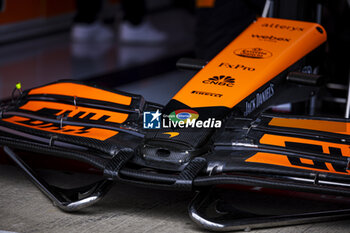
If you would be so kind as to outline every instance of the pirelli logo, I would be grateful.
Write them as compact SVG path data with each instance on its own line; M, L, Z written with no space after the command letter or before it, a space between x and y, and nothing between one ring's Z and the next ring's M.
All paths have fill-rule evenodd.
M199 91L194 90L190 93L193 94L207 96L215 97L220 98L224 95L223 94L213 93L209 92Z

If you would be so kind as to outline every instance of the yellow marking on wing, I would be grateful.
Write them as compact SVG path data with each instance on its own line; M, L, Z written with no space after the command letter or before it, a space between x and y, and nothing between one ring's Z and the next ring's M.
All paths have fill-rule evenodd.
M171 138L172 138L179 135L179 132L166 132L162 134L168 134L170 139Z

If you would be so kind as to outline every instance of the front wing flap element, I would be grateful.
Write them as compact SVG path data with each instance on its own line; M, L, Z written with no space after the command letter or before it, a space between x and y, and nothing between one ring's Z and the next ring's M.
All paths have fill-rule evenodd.
M184 157L182 169L175 170L168 165L171 153L166 153L162 146L150 144L146 134L151 135L143 126L143 111L155 112L162 110L162 106L144 101L141 96L97 88L77 82L61 81L23 92L21 96L4 105L1 110L0 129L0 143L6 153L41 191L61 209L65 211L74 211L93 204L101 199L115 181L130 183L136 185L166 189L191 190L205 190L209 187L215 187L225 193L240 187L252 187L345 196L350 196L349 162L350 120L299 116L261 115L255 119L235 117L228 118L224 126L215 132L209 141L203 143L203 149L197 154L180 154ZM43 154L49 158L55 156L82 161L102 171L104 177L100 182L75 189L64 189L50 185L42 179L18 156L17 152L26 151ZM220 221L207 215L201 210L206 208L206 197L201 194L192 203L189 208L191 218L203 227L213 230L243 229L247 227L262 227L302 223L306 221L336 219L350 215L347 209L297 215L286 215L274 217L251 217L233 222L231 214L223 216ZM154 154L158 162L149 163L144 157L147 146L159 147ZM171 145L172 137L166 137L166 144ZM94 98L90 97L89 93L94 93ZM167 151L173 147L166 147Z

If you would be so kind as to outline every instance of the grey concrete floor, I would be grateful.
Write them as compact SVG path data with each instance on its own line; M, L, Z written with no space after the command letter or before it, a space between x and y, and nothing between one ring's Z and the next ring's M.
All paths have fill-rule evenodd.
M121 184L116 184L105 197L105 198L95 205L75 213L65 213L59 210L32 184L25 177L16 167L5 165L0 165L0 231L29 232L116 232L205 232L192 223L187 212L187 206L194 193L147 189ZM350 223L347 219L346 221L328 222L287 227L257 230L251 232L262 233L273 233L288 232L292 233L308 232L323 233L330 232L334 233L341 232L350 232ZM56 176L61 176L61 178L69 175L55 171ZM50 172L47 172L45 176L49 177Z
M158 190L149 190L137 187L118 184L112 189L102 201L93 206L81 211L74 213L65 213L55 208L46 197L14 167L6 166L1 166L0 171L0 230L20 232L168 232L199 231L187 216L187 204L192 195L188 193L169 192Z

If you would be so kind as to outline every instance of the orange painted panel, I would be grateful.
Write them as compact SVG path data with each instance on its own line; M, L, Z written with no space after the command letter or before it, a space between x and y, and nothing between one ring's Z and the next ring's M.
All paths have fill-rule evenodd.
M59 128L51 123L50 123L43 125L31 125L24 123L30 120L29 118L21 117L17 116L13 116L13 117L3 119L3 121L9 122L15 124L31 128L50 132L55 133L76 136L90 138L101 140L105 140L109 138L118 134L118 131L108 130L107 129L93 128L85 129L85 127L68 125L65 125L61 128Z
M325 164L328 170L320 169L309 167L299 166L291 164L286 155L270 153L259 152L254 155L246 160L246 162L260 163L288 167L302 169L317 171L333 173L348 175L350 175L350 171L346 169L346 172L341 172L335 171L334 166L333 168L332 164L326 162ZM310 164L312 165L314 163L310 163L310 160L304 160L306 159L300 161L305 162L307 163L305 164Z
M98 109L95 109L78 106L71 105L52 102L38 101L30 101L19 108L25 110L36 112L41 110L45 108L57 110L56 116L59 116L68 111L68 117L73 117L80 113L79 118L83 118L91 113L89 120L98 120L104 117L106 122L118 123L122 123L126 121L128 114ZM118 131L105 129L95 128L87 128L82 126L66 125L64 124L61 128L56 125L52 123L47 123L37 120L30 119L25 117L15 116L9 118L5 118L2 120L15 124L35 129L54 133L91 138L101 140L105 140L109 138L118 134Z
M313 23L281 19L269 18L260 18L252 24L213 59L186 84L186 85L172 98L193 108L198 107L207 107L222 106L231 108L290 66L321 44L326 41L326 32L320 25ZM197 92L202 92L213 93L213 95L198 95Z
M322 147L323 151L323 153L328 154L330 154L329 147L338 148L341 150L343 156L350 157L350 145L335 143L328 142L315 140L306 139L293 137L283 136L277 135L265 134L259 141L261 144L279 146L283 147L287 146L285 144L286 142L290 142L301 143L309 145L317 145Z
M269 123L270 126L286 127L293 128L322 131L325 132L341 134L350 135L350 122L345 122L327 121L323 120L301 119L281 118L277 118L277 117L272 119Z
M56 83L33 89L28 93L29 95L40 94L46 94L61 95L70 96L75 97L73 96L84 98L97 100L115 103L125 105L130 105L132 98L128 96L126 96L111 92L88 86L80 84L72 83Z
M61 110L57 114L57 116L59 116L64 113L64 112L69 111L68 117L73 117L80 112L85 112L85 114L79 117L82 118L91 113L95 114L94 116L89 119L93 120L97 120L102 117L104 116L108 116L109 118L105 120L108 122L117 123L121 123L125 122L128 116L128 114L117 112L108 111L99 109L95 109L78 106L71 105L52 102L38 101L30 101L24 105L19 108L21 109L31 111L38 111L44 108L48 108L57 110Z

